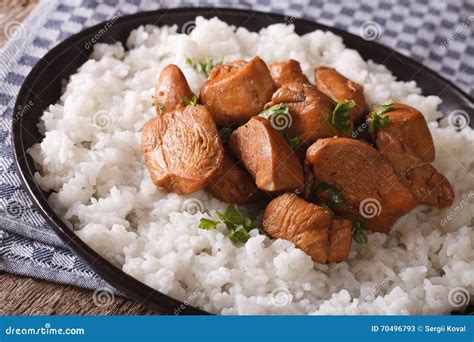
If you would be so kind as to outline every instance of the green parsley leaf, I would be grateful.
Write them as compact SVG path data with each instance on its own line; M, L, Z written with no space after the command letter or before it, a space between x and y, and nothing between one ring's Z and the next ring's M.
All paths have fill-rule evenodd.
M331 116L323 115L323 118L325 122L330 129L333 134L337 134L338 130L345 134L349 132L351 127L350 123L351 117L349 111L356 106L354 99L348 101L341 101L337 102L336 106Z
M369 133L373 134L381 128L391 123L391 119L387 116L381 116L384 114L392 110L392 108L393 102L388 102L384 104L383 104L376 110L369 114L369 121L370 121L368 129Z
M200 221L199 225L198 227L205 230L214 230L219 222L220 221L217 221L205 218L201 218Z
M366 228L363 222L359 220L354 220L353 222L353 226L352 235L354 240L360 244L365 244L369 241L365 233L366 229Z
M158 111L161 116L163 113L164 108L164 104L160 102L158 104Z
M279 103L259 113L259 116L263 117L267 119L270 119L275 116L284 115L288 115L289 111L289 108L285 105L281 103Z
M219 129L219 134L224 145L227 145L229 141L230 135L231 135L233 131L232 128L228 127L223 127Z
M200 221L199 228L206 229L214 229L218 223L224 223L229 231L230 232L229 237L234 243L243 243L247 241L250 237L249 232L257 227L251 219L244 217L238 212L233 204L229 204L224 212L217 211L216 213L219 219L219 221L212 220L203 218Z
M243 225L238 225L231 233L229 236L230 240L235 243L243 243L247 241L250 237L249 233Z
M331 184L324 182L318 183L318 187L322 190L327 191L329 191L329 195L331 200L331 204L330 202L329 205L324 204L332 210L338 209L345 201L344 197L343 197L341 192L336 190Z
M198 100L197 96L195 95L190 99L186 96L183 97L183 102L186 106L191 105L196 105Z
M223 60L222 58L220 62L216 62L212 59L211 58L207 58L203 60L195 62L189 58L187 56L186 61L186 63L192 67L195 71L204 75L208 77L213 68L217 65L222 64Z
M302 139L298 136L293 137L291 138L286 134L283 132L284 137L287 142L293 150L295 150L299 148L302 143Z

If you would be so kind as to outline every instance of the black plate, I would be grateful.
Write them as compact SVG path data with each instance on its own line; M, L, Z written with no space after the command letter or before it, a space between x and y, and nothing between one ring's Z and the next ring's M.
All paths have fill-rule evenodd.
M77 70L88 58L90 51L83 48L96 36L98 42L111 43L118 41L125 42L131 30L143 24L170 25L176 24L180 27L199 16L209 17L218 16L224 21L237 26L244 26L250 30L255 31L274 23L284 23L286 18L280 15L241 10L208 8L194 9L161 10L130 15L119 18L104 32L105 23L98 24L70 37L46 54L31 71L22 86L14 108L30 108L22 115L21 111L14 113L12 137L14 153L18 170L27 193L39 211L65 244L79 256L97 273L109 283L128 296L163 312L172 314L176 308L183 308L183 303L152 289L128 275L105 260L78 238L55 213L47 201L47 196L33 180L34 167L31 159L25 151L42 137L35 127L43 112L49 105L57 102L61 93L61 80L67 78ZM391 49L340 30L304 20L294 20L297 34L303 34L319 29L331 31L342 37L347 47L355 49L366 59L371 59L388 67L402 81L415 80L425 94L439 95L442 99L441 109L445 114L455 110L463 110L471 115L471 126L473 122L473 99L443 78L412 60L399 54ZM208 314L203 311L186 305L180 312L187 314Z

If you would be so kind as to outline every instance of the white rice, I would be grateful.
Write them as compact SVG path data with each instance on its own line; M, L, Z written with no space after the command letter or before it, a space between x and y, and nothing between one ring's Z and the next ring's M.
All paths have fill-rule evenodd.
M111 45L97 44L91 57L67 82L61 99L45 111L39 127L46 137L28 151L39 167L35 179L45 191L54 190L49 200L54 209L76 230L76 234L100 254L127 273L153 288L202 309L221 314L443 314L464 307L474 295L473 219L474 215L474 133L469 127L457 133L452 127L440 128L435 120L443 115L436 109L441 102L438 96L422 96L415 82L399 82L386 67L362 59L357 51L345 48L341 38L329 32L317 31L298 37L291 25L275 24L253 34L242 27L236 29L217 19L196 18L196 27L190 35L179 34L176 27L142 26L131 32L126 49L119 43ZM325 265L316 264L304 253L287 240L272 240L253 231L246 245L235 245L228 238L224 226L212 232L198 229L199 219L227 206L203 191L185 196L162 193L152 183L141 155L140 138L142 126L155 115L152 99L155 83L161 69L169 63L178 64L196 94L205 79L185 63L186 56L196 61L209 57L229 61L239 58L249 58L260 55L267 63L290 58L298 59L309 79L314 80L312 69L319 65L332 66L349 78L364 85L365 96L371 106L390 99L408 104L420 110L429 122L436 147L436 167L448 177L456 193L455 203L449 208L441 209L420 206L399 220L389 236L377 233L369 234L368 245L353 244L348 262Z

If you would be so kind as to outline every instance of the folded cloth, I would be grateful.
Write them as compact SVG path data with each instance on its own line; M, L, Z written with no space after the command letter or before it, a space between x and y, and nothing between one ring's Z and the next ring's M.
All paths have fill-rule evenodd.
M36 211L22 188L13 163L10 128L15 98L25 77L38 60L50 49L69 36L97 23L122 15L163 8L190 7L232 7L279 13L286 15L283 24L290 25L294 19L301 17L344 29L369 40L375 40L417 60L446 77L473 96L473 64L474 50L471 25L474 20L474 3L458 0L448 2L426 1L422 0L398 3L394 1L320 1L246 0L187 1L173 0L156 2L144 0L79 0L45 1L39 3L23 23L11 22L5 32L10 35L8 43L0 52L0 235L0 270L92 289L108 285L64 245Z

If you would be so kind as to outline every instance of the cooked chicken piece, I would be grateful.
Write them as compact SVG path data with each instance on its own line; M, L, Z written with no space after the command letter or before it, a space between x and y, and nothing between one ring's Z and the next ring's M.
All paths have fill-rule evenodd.
M427 162L432 162L435 158L435 149L433 143L432 137L424 117L419 111L407 105L397 103L390 106L391 110L381 116L390 117L390 123L382 127L382 130L388 133L393 137L401 141L404 146L408 146L423 160Z
M257 188L252 177L241 164L225 154L221 168L218 174L210 180L209 185L207 188L213 196L227 203L244 204L257 200L262 197L262 192Z
M355 100L356 106L349 112L356 124L364 120L365 114L369 111L363 94L363 87L360 85L348 79L339 73L334 68L324 67L317 67L315 70L316 87L323 93L330 97L334 102L349 100Z
M265 110L277 104L283 104L288 107L291 120L287 120L292 124L285 128L287 135L291 137L298 136L301 138L304 145L308 146L320 138L329 137L336 135L344 135L344 132L339 131L335 131L328 125L327 120L331 120L332 115L335 105L333 101L314 87L310 85L309 86L300 82L286 83L275 92L272 97L272 101L265 105ZM353 126L352 121L348 119L347 123L350 127L345 134L350 136Z
M210 113L203 105L190 105L184 108L150 119L143 128L141 144L145 162L155 185L169 192L173 191L180 195L194 192L205 187L209 180L219 172L223 158L223 147L215 124Z
M300 82L304 84L310 84L309 80L303 73L301 69L300 64L297 60L290 59L289 60L272 63L269 68L270 72L275 88L281 87L284 83L293 82Z
M306 200L311 202L313 199L314 192L316 185L314 174L312 169L312 165L304 158L303 164L304 180L304 187L302 197Z
M428 162L424 160L407 144L396 138L390 133L385 130L392 124L390 124L377 132L375 142L377 147L388 161L390 162L398 177L405 186L407 186L416 198L419 204L425 204L438 207L446 207L452 205L454 198L454 192L449 182L444 175L440 173Z
M345 219L333 219L329 231L329 248L327 262L339 262L346 261L348 257L350 250L352 242L352 221Z
M387 233L392 225L403 215L415 207L417 203L416 199L410 191L399 181L390 164L381 153L367 144L354 139L342 138L320 139L308 148L306 158L312 165L316 180L318 184L317 193L318 197L330 206L335 199L342 197L344 202L335 208L336 213L348 218L361 220L371 231L383 232ZM336 197L336 193L342 195ZM331 188L327 190L328 184Z
M185 96L190 100L194 95L190 88L184 75L177 65L170 64L161 71L156 87L156 91L154 101L157 115L160 115L172 112L177 109L181 109L185 107L183 100Z
M313 260L323 264L327 262L329 243L329 229L331 222L331 214L326 210L314 204L305 201L293 193L285 193L271 201L265 210L262 223L262 226L269 235L273 238L279 238L288 240L292 242L299 248L312 257Z
M248 62L242 60L238 60L231 63L218 65L213 68L208 79L201 89L200 96L201 103L207 107L212 114L217 125L222 126L238 126L247 122L251 117L256 115L262 110L264 106L270 99L273 92L273 83L268 69L265 63L258 55Z
M283 136L279 131L272 127L270 121L262 117L258 116L250 119L245 125L238 128L232 133L229 142L229 146L235 154L243 163L245 167L255 179L256 184L259 189L271 192L282 191L292 191L298 189L302 191L303 187L303 173L302 166L298 158Z

